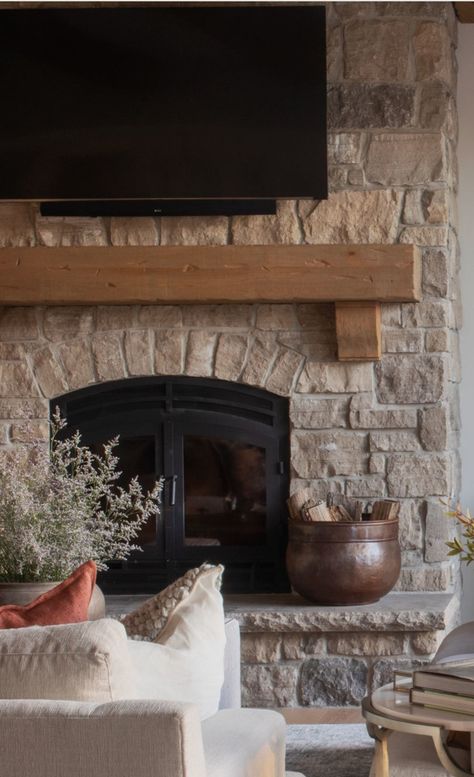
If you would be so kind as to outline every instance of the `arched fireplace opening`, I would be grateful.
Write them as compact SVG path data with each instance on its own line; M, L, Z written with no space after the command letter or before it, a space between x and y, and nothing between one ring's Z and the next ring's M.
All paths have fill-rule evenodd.
M80 429L84 443L98 452L105 441L119 434L118 454L124 482L136 474L145 489L150 488L157 477L165 476L162 510L143 527L139 540L144 552L137 552L126 562L113 564L107 573L101 575L100 584L106 593L155 593L193 566L207 561L226 565L225 590L230 593L288 591L284 562L286 535L286 499L288 495L289 437L289 414L288 399L257 389L221 380L186 377L147 377L125 379L84 388L51 400L51 413L57 406L68 421L68 430Z

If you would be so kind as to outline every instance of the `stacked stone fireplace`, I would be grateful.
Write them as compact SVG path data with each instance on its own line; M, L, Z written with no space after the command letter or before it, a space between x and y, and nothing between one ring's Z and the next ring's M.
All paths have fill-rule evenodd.
M91 306L3 308L0 320L0 438L3 446L26 445L48 437L49 399L102 382L152 375L209 377L260 388L290 398L291 490L310 485L317 495L372 501L384 496L401 500L400 537L403 561L397 592L379 608L321 614L321 608L310 608L300 617L291 610L291 601L265 603L228 603L243 625L244 687L248 703L271 705L356 703L369 683L385 680L390 664L415 657L423 661L433 653L444 629L457 619L458 571L447 559L445 542L452 531L438 499L459 492L457 385L460 379L457 332L460 322L455 201L456 188L455 22L451 3L328 3L328 37L330 197L324 202L279 202L277 216L193 218L77 219L42 218L35 205L7 204L0 205L0 245L99 246L194 244L412 243L422 247L423 297L420 303L382 305L383 356L380 362L344 363L337 360L334 315L332 304ZM329 676L332 690L326 692L320 678Z

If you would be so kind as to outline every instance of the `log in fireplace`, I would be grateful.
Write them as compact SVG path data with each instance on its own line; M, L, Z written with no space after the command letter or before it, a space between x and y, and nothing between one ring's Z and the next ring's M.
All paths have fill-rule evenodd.
M147 377L121 380L88 387L51 400L51 412L57 405L68 422L68 430L79 429L84 442L98 452L106 440L119 435L118 455L124 483L137 474L143 488L150 488L156 477L163 476L165 480L161 512L145 525L138 540L144 552L137 552L126 562L113 564L106 574L101 575L100 584L106 593L152 593L164 587L189 568L206 561L223 563L226 567L225 586L227 592L260 592L289 590L283 561L286 541L286 516L285 501L288 495L289 435L288 400L265 391L219 380L187 377Z

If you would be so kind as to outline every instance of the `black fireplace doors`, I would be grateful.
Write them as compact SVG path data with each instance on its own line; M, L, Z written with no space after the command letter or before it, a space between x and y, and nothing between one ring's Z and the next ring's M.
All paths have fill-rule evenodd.
M222 563L226 566L225 587L226 592L256 592L289 590L284 565L286 511L285 502L288 495L288 400L265 391L218 380L183 377L151 377L122 380L82 389L51 401L51 413L57 405L68 421L68 430L80 429L84 443L99 452L103 443L120 434L118 450L123 483L137 474L144 489L150 489L157 477L165 477L162 508L143 528L138 542L144 551L134 553L127 562L112 563L109 570L101 575L100 584L106 593L152 593L164 587L188 569L205 561Z

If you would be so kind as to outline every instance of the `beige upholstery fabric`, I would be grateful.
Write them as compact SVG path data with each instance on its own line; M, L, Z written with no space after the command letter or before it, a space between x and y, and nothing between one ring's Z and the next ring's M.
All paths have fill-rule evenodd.
M0 699L65 699L83 701L103 702L132 697L135 689L135 673L128 649L128 643L124 627L115 620L104 619L85 623L0 630Z
M285 742L286 724L284 719L279 713L267 710L242 709L240 710L224 710L203 722L202 727L205 757L208 777L285 777Z
M147 702L116 702L100 705L59 702L0 701L0 774L6 777L206 777L199 717L196 709L190 705Z

